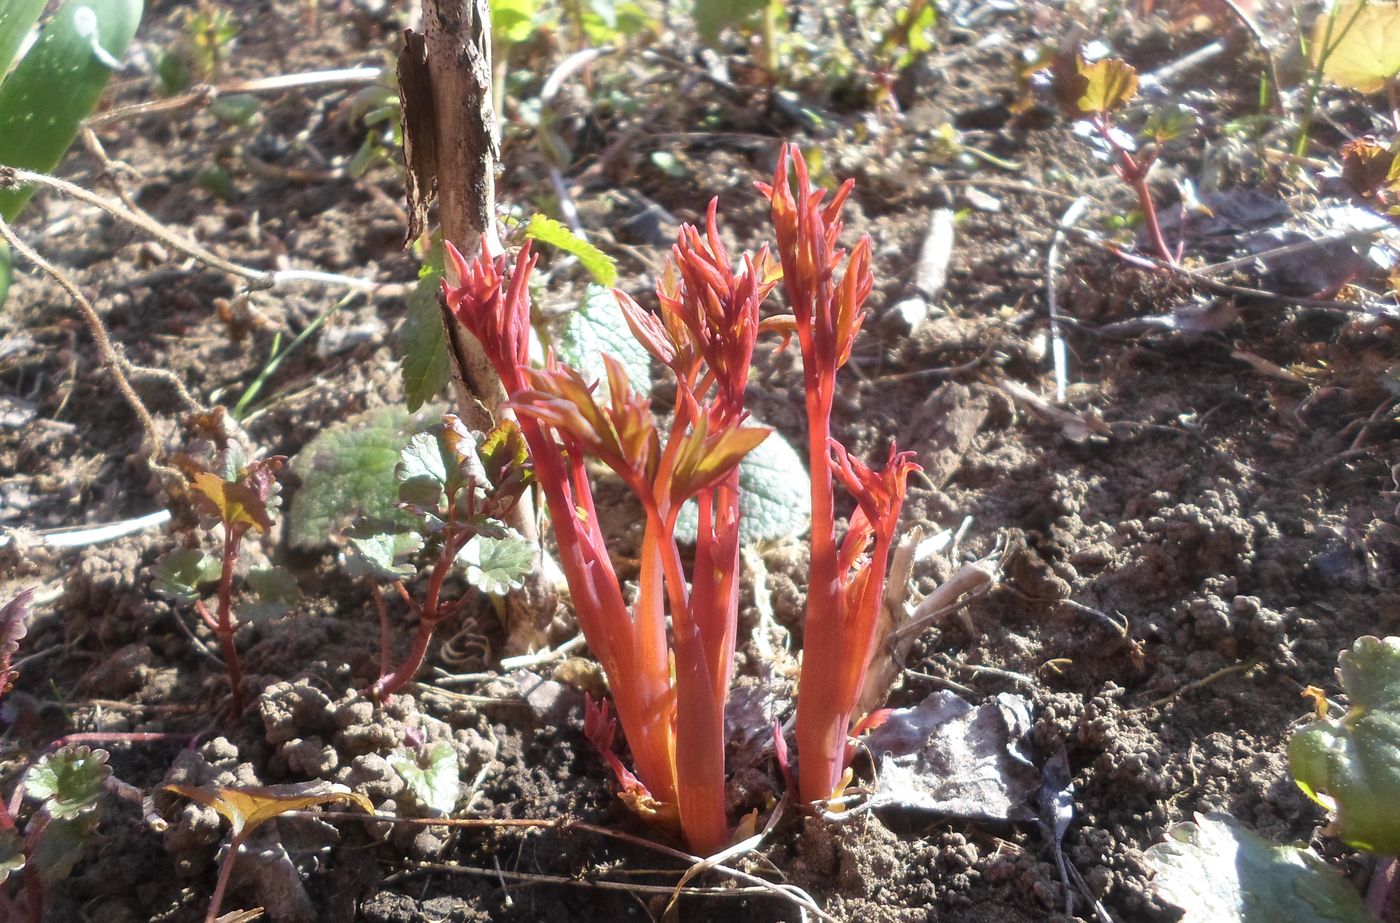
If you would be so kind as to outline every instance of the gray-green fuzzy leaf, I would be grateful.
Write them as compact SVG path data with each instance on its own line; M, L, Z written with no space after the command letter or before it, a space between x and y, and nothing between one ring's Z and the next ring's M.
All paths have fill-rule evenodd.
M246 577L247 586L256 594L256 601L242 606L239 610L240 617L255 621L275 618L283 614L301 599L301 591L291 574L283 568L270 567L249 570Z
M365 516L408 524L409 518L397 513L398 498L394 473L402 450L416 432L440 416L440 408L426 408L416 415L394 405L371 410L323 430L291 461L290 469L302 479L302 486L295 496L286 520L291 546L310 550L332 544L357 517Z
M1308 849L1276 845L1243 828L1226 814L1196 815L1195 823L1181 823L1167 831L1166 840L1146 850L1147 865L1156 871L1154 885L1161 897L1185 911L1184 923L1374 923L1355 890L1344 877Z
M352 530L343 557L344 568L353 576L370 576L379 581L387 582L411 577L417 570L411 563L396 563L399 558L416 552L422 545L422 538L415 532L377 532L356 535Z

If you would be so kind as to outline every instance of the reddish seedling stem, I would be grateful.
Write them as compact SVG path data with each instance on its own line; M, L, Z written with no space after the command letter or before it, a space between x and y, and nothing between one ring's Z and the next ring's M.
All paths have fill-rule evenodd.
M1144 221L1155 248L1162 259L1172 265L1178 265L1179 258L1166 243L1160 224L1157 210L1149 186L1148 178L1156 156L1139 159L1135 157L1114 138L1107 117L1093 119L1093 123L1100 136L1118 156L1120 162L1113 167L1122 180L1132 187L1138 198Z
M202 601L196 603L196 609L218 639L231 686L231 709L235 718L243 713L242 676L241 665L235 642L235 636L238 626L232 617L232 592L234 573L242 539L248 527L240 523L226 524L222 553L221 572L217 596L217 617L210 617Z

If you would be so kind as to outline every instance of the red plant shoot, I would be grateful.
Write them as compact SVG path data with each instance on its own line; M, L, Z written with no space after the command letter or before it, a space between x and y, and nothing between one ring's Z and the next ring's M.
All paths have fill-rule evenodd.
M916 467L909 456L891 449L885 469L877 472L851 457L830 435L836 371L847 361L865 315L864 304L873 289L869 237L863 237L849 254L836 245L842 229L840 211L854 184L849 180L826 202L826 190L814 190L804 161L795 145L784 146L772 184L758 187L770 200L787 297L792 307L803 360L812 492L811 551L808 596L796 722L799 792L805 802L828 799L845 787L846 745L863 680L872 656L877 621L883 603L886 571L909 471ZM834 480L838 478L859 504L840 546L835 533Z

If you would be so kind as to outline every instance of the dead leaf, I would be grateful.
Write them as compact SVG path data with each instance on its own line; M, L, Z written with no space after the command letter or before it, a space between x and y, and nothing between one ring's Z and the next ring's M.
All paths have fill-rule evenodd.
M249 788L218 788L212 790L182 785L166 785L165 789L212 808L229 822L234 836L242 836L266 822L286 813L334 803L345 803L357 805L370 814L374 814L374 807L368 798L342 785L315 783Z

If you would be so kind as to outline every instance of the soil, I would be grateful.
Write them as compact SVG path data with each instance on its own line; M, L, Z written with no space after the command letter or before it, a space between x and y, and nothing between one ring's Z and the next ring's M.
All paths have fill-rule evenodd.
M1312 683L1336 697L1335 656L1359 635L1400 632L1397 425L1386 377L1400 351L1394 320L1284 300L1226 296L1129 264L1078 236L1063 239L1055 278L1070 384L1060 417L1037 410L1016 388L1054 396L1045 294L1051 236L1076 195L1091 197L1081 228L1102 230L1135 201L1070 126L1044 106L1013 114L1019 49L1061 40L1070 16L1052 4L992 5L973 28L941 25L939 46L894 86L899 111L872 104L861 80L797 72L797 95L825 113L815 125L751 80L738 44L728 80L710 81L691 59L623 54L567 89L558 119L584 224L620 261L626 289L647 291L679 221L696 220L715 195L731 246L751 249L769 238L764 205L750 185L770 174L781 138L824 151L823 176L856 178L846 235L871 234L879 283L838 398L834 427L853 453L870 458L897 437L927 471L911 481L903 519L930 534L968 521L955 562L930 558L914 574L925 593L962 563L997 553L1005 566L996 587L920 637L889 702L905 706L952 682L979 701L1009 691L1031 699L1037 766L1063 748L1072 771L1075 814L1063 851L1112 920L1153 922L1180 916L1155 895L1143 854L1174 823L1222 810L1272 840L1313 844L1364 889L1370 866L1321 832L1325 818L1288 776L1285 740L1311 706L1298 693ZM168 503L140 448L141 431L60 287L24 270L0 319L0 523L14 539L0 550L0 601L27 586L38 592L22 681L7 710L7 772L65 732L161 731L200 735L191 744L112 744L114 774L154 797L164 831L136 804L108 805L98 842L49 904L49 920L194 921L205 913L224 832L214 811L157 791L162 784L256 785L325 780L350 784L383 809L422 817L385 757L406 742L447 741L457 754L467 817L577 819L639 837L656 835L625 812L582 734L582 695L569 675L495 674L471 685L421 686L378 709L358 696L379 658L374 602L336 567L335 549L291 550L276 529L249 552L293 569L304 597L289 613L239 634L253 707L231 719L223 673L199 652L213 636L150 589L150 565L198 532L161 529L70 551L43 546L39 532L142 516ZM97 132L118 172L78 148L59 172L88 189L125 192L161 222L234 261L411 282L418 266L401 247L403 182L391 164L356 179L341 169L365 136L347 115L350 90L268 96L252 126L228 126L204 108L129 118ZM241 861L225 910L262 903L274 920L661 920L679 863L647 846L588 830L395 826L343 820L280 831ZM861 921L1096 919L1082 892L1069 905L1052 844L1040 827L861 812L838 824L792 810L743 866L805 889L835 919ZM293 335L336 302L339 292L314 287L253 294L84 205L43 194L18 228L35 247L71 272L132 362L173 373L199 401L233 403L264 367L275 337ZM325 427L364 410L403 402L395 335L407 309L400 297L356 298L274 371L244 429L268 453L294 455ZM242 31L218 80L387 63L405 23L396 5L366 2L307 5L224 2ZM1165 158L1154 188L1162 204L1178 199L1171 180L1224 171L1221 195L1258 190L1300 217L1342 198L1265 176L1245 152L1193 143ZM497 196L527 213L552 198L529 113L542 77L522 65L513 79ZM1210 138L1257 108L1258 51L1232 38L1229 67L1202 65L1175 78ZM933 210L958 211L947 284L912 329L888 310L905 297ZM1114 49L1147 73L1214 41L1214 32L1121 17L1103 28ZM791 352L762 355L751 387L753 412L797 445L803 437L798 359ZM180 36L182 3L150 3L129 74L114 81L113 106L151 98L151 61ZM798 541L763 549L775 618L800 640L806 552ZM796 905L768 894L685 896L682 919L800 920ZM142 398L176 444L187 407L165 382L137 377ZM575 304L583 288L577 269L555 267L542 306ZM1211 308L1209 324L1130 327L1193 305ZM563 33L521 51L544 74L571 39ZM1009 170L941 141L944 123ZM1279 280L1253 270L1233 281L1267 287ZM472 623L500 647L484 605ZM654 888L604 890L601 880Z

